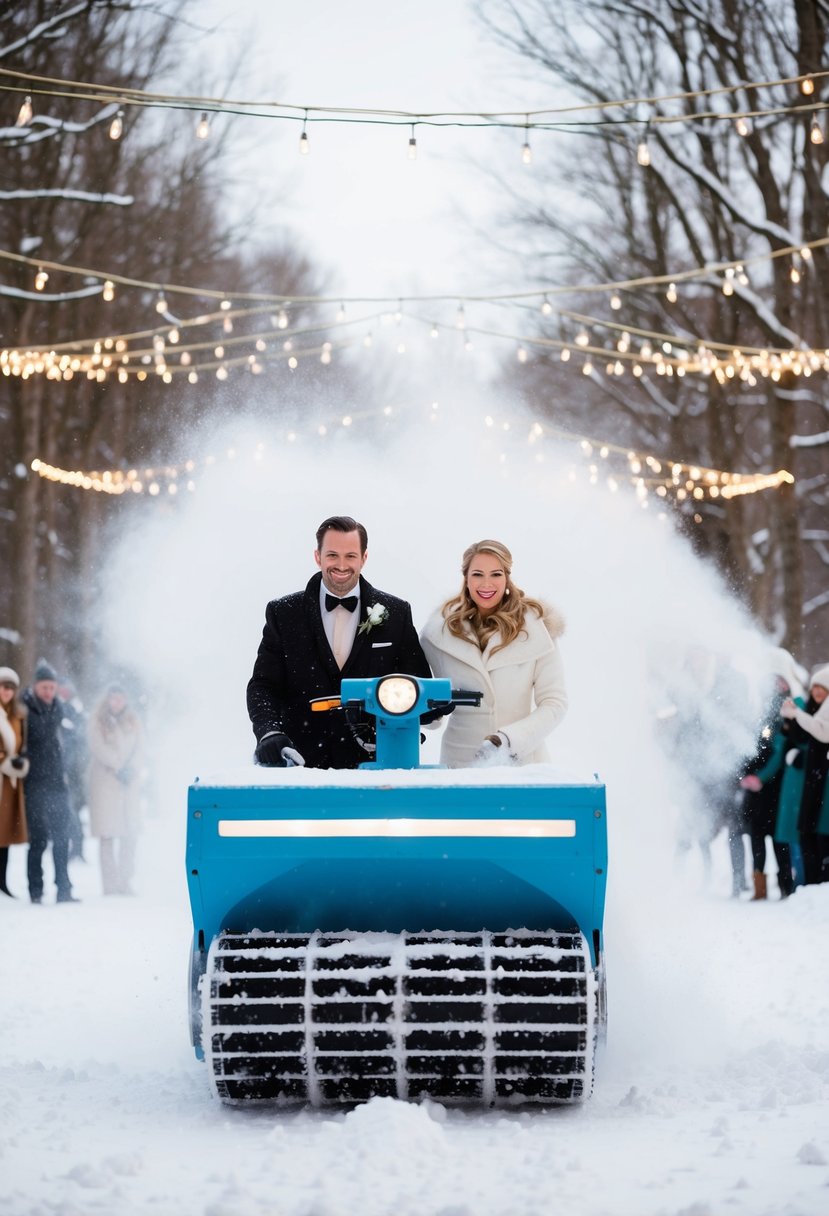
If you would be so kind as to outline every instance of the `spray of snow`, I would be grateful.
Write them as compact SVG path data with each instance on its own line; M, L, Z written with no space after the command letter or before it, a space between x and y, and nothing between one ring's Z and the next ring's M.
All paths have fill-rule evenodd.
M137 670L151 692L152 728L159 806L174 835L167 867L154 863L155 881L180 880L186 787L194 777L250 762L253 744L244 698L268 600L302 587L313 572L314 530L327 514L349 513L368 526L369 556L364 573L373 584L410 600L417 624L460 585L460 554L473 540L496 536L514 552L514 578L528 593L556 604L568 620L562 645L570 697L569 714L550 742L554 765L569 771L598 772L607 785L611 856L607 932L613 1035L621 1051L641 1049L642 992L646 990L652 1021L648 1051L707 1051L724 1037L724 1017L701 972L717 964L694 938L694 906L702 876L694 849L680 874L676 856L678 825L695 812L695 785L665 744L660 716L668 705L691 717L715 696L711 664L724 655L743 678L744 697L729 709L729 721L711 729L692 758L697 773L717 780L751 747L767 669L767 645L709 566L699 560L652 506L645 510L632 495L589 484L579 457L542 439L529 443L527 422L498 410L494 427L481 422L486 407L479 402L453 417L443 409L379 436L370 422L289 443L280 428L253 421L209 438L216 458L172 517L161 511L123 541L116 557L106 634L113 658ZM704 657L705 679L694 674L694 656ZM677 1010L694 1034L677 1034Z

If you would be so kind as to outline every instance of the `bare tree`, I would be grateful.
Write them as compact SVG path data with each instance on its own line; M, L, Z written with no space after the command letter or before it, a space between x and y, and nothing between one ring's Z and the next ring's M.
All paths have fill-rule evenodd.
M186 2L166 7L164 16L143 0L80 0L61 4L25 0L0 12L0 66L15 74L0 75L0 142L5 160L0 199L0 249L57 265L100 268L124 279L209 286L220 284L223 290L309 296L319 292L319 276L303 256L276 247L251 260L242 250L249 226L225 219L222 208L225 147L221 139L195 140L193 115L155 117L125 108L120 139L110 135L118 104L88 100L34 81L39 77L145 90L173 61ZM49 378L40 374L0 375L0 513L13 526L2 529L0 560L14 575L0 584L0 648L26 673L38 653L48 649L57 662L71 659L79 676L94 647L93 610L105 566L106 538L139 501L64 489L30 473L34 457L60 467L126 469L137 464L167 463L182 444L182 436L225 406L216 376L202 376L195 387L179 374L170 385L159 375L117 377L102 353L95 374ZM216 298L196 295L170 301L160 316L154 291L117 285L113 294L99 275L75 275L52 269L46 278L27 262L0 260L0 344L34 352L100 335L150 332L141 344L154 353L133 355L158 373L161 359L178 360L172 345L159 357L157 343L169 338L179 310L183 317L217 313ZM282 361L269 367L267 353L261 360L290 396L290 374ZM200 337L218 342L222 325L205 325ZM237 332L252 331L260 317L237 320ZM19 112L31 97L31 114Z
M725 281L719 272L702 273L668 296L664 283L623 291L622 309L614 313L604 301L600 319L623 324L627 330L673 335L690 351L707 339L731 348L825 349L829 343L829 263L823 247L802 258L773 256L826 236L829 205L823 183L827 147L810 139L813 111L826 86L818 75L808 97L792 78L819 72L825 61L829 8L820 0L773 3L762 0L583 0L483 0L477 7L491 36L594 107L556 159L555 179L579 206L568 208L560 189L549 203L527 207L517 216L521 230L567 283L667 278L682 271L744 261L747 271ZM829 617L825 534L817 522L826 505L827 397L823 373L798 377L792 369L747 377L656 377L649 364L640 378L608 376L601 367L575 385L571 373L551 358L540 358L521 369L527 395L542 403L555 384L559 400L571 396L571 414L630 444L710 467L748 470L790 469L798 484L748 498L694 503L686 516L696 545L715 557L765 623L792 648L817 654ZM578 301L583 312L596 313L595 295ZM638 164L638 146L646 140L650 164ZM564 319L558 332L572 337L573 323Z

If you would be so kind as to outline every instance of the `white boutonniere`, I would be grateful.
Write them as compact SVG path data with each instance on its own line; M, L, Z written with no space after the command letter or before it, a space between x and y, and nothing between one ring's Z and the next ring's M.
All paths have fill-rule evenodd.
M389 614L388 609L385 605L379 604L374 604L368 608L366 618L359 627L358 633L368 633L374 627L383 623L387 619Z

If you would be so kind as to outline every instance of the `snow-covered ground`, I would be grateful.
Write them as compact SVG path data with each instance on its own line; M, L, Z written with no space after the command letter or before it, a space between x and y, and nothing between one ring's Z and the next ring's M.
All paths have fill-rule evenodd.
M695 850L678 866L674 846L679 824L693 810L693 783L671 758L658 728L693 646L733 659L749 677L769 679L768 644L707 568L653 511L568 475L567 466L474 440L468 426L435 439L428 463L435 486L474 488L422 502L422 470L403 449L378 461L352 441L323 464L315 448L251 464L237 434L238 462L218 462L171 525L163 511L126 537L108 587L107 646L147 687L152 782L135 899L101 897L94 842L86 864L72 864L80 906L0 901L0 1215L10 1216L533 1216L823 1216L829 1209L829 889L800 890L787 902L732 901L725 841L717 839L708 883ZM373 584L410 597L418 623L457 586L459 553L475 536L499 535L515 549L518 584L564 608L570 625L562 645L571 700L569 716L551 739L554 764L564 772L592 773L598 764L607 787L610 857L606 927L610 1033L593 1098L584 1107L531 1112L468 1112L378 1100L346 1113L247 1111L222 1107L210 1094L205 1067L193 1058L187 1027L187 971L191 933L184 872L185 791L190 779L250 764L251 736L243 699L267 599L302 586L313 571L313 531L326 513L345 509L368 522L371 539L367 573ZM701 772L725 735L734 763L741 743L719 727L710 731L692 769ZM8 880L23 897L25 848L13 848ZM753 741L757 711L747 696L741 723ZM692 708L715 696L708 686L696 689Z
M652 857L650 882L624 861L630 847L616 816L617 864L611 867L606 927L610 1010L608 1041L593 1098L581 1108L523 1112L467 1112L379 1099L348 1112L246 1111L224 1107L210 1095L205 1068L191 1056L186 1019L186 971L190 931L180 829L152 819L142 840L141 893L133 899L100 896L94 843L71 871L83 904L31 906L24 898L0 904L2 949L0 1104L0 1172L3 1216L341 1216L481 1216L565 1213L571 1216L824 1216L829 1207L829 989L826 964L829 888L800 889L789 901L752 904L727 898L730 883L724 841L715 844L713 874L707 885L694 855L681 871ZM23 897L25 848L11 850L10 885Z

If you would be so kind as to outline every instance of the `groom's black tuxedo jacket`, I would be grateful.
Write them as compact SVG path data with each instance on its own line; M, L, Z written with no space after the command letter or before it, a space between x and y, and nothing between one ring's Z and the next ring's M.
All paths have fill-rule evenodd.
M247 706L257 741L270 732L286 734L309 766L320 768L354 768L368 757L355 741L342 712L311 713L311 698L339 695L341 679L374 677L397 672L423 677L432 675L413 624L409 603L374 588L360 576L360 611L362 624L372 606L382 603L389 611L386 619L366 632L358 632L348 659L340 671L325 633L320 606L321 575L317 573L303 590L268 603L264 629L252 676L247 687Z

